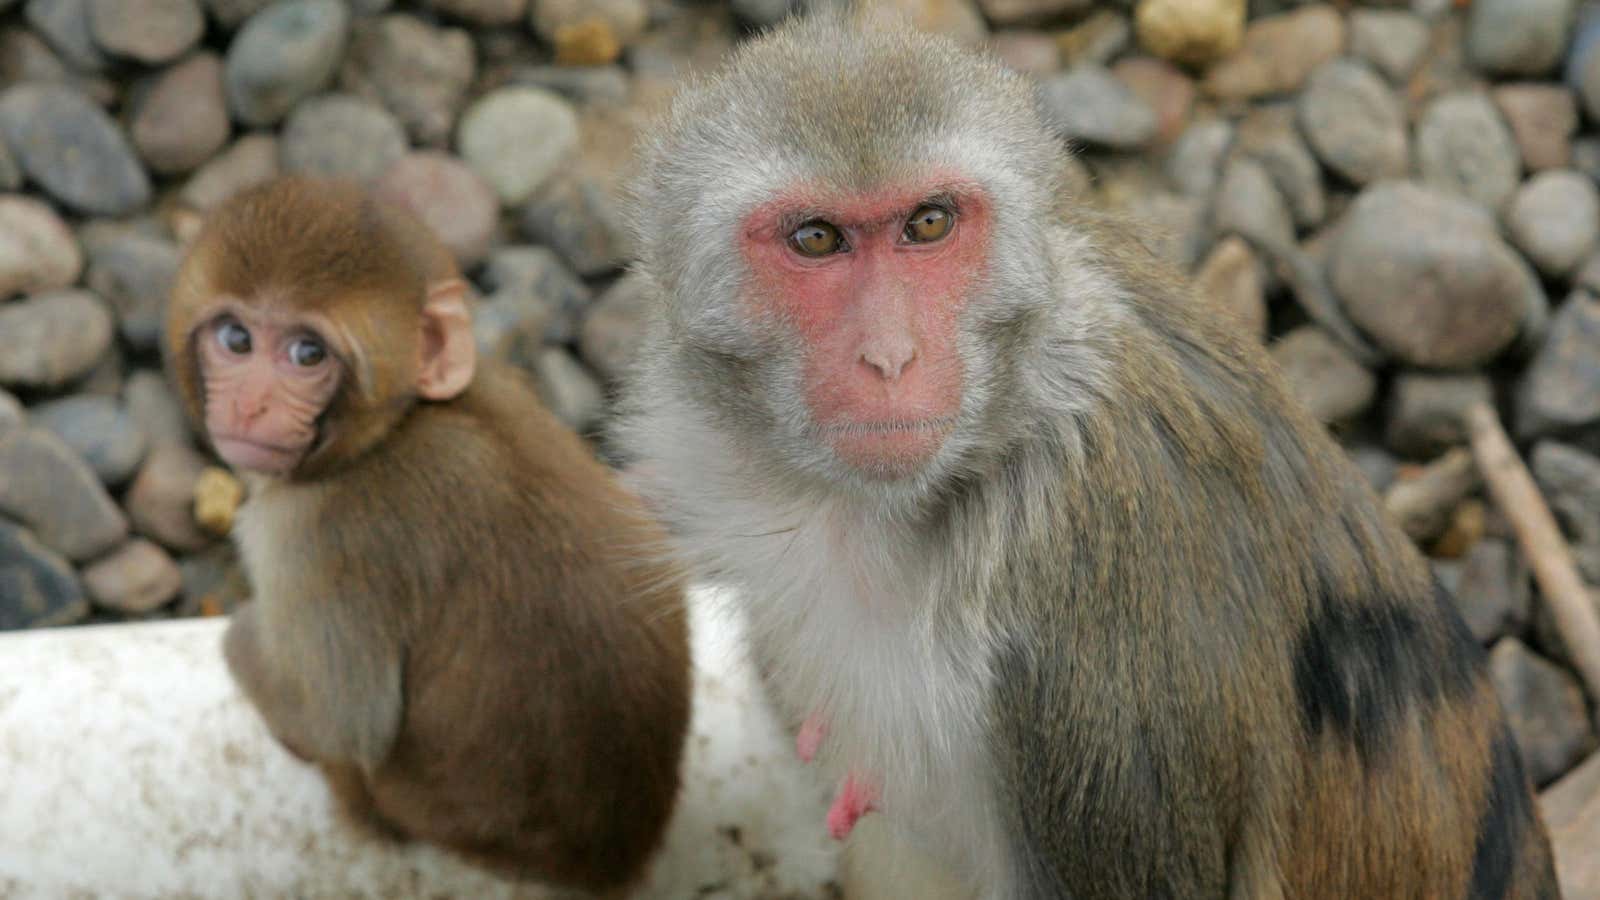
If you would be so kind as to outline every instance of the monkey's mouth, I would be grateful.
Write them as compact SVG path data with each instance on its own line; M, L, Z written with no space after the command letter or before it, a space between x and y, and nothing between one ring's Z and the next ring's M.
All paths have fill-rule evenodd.
M947 432L953 423L952 417L945 416L924 419L906 420L894 420L875 422L835 422L825 426L829 436L851 437L904 434L930 431Z
M914 473L939 451L954 426L954 417L942 416L923 419L887 420L872 422L833 422L823 427L824 438L843 462L866 473L882 477L898 477Z
M282 446L241 437L214 435L212 441L218 455L233 468L270 474L282 474L291 470L300 459L304 448Z

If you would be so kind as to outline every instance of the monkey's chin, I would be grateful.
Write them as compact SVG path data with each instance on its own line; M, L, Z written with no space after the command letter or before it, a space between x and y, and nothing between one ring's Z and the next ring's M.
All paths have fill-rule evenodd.
M213 437L213 444L220 458L234 469L270 475L284 475L291 471L301 458L303 451L234 438Z
M832 425L827 430L827 440L839 460L863 476L883 480L893 480L916 475L936 456L948 437L953 425L948 418L863 424L853 423Z

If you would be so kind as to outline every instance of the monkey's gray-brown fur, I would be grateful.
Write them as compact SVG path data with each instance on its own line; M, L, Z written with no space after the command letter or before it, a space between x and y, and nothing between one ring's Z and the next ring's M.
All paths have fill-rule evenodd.
M636 212L642 271L656 285L660 313L617 431L647 492L701 572L737 585L749 612L754 651L792 722L821 710L831 725L820 761L834 776L863 771L882 783L878 814L891 831L990 898L1555 898L1547 838L1477 647L1423 561L1326 433L1295 406L1263 352L1217 319L1131 237L1063 196L1057 176L1064 152L1041 121L1026 81L943 40L831 16L795 23L748 44L722 73L688 88L644 149ZM745 217L778 194L864 194L930 172L955 173L990 198L989 251L959 313L960 406L947 440L915 473L885 478L842 464L824 444L807 399L803 336L795 318L762 313L769 301L739 246Z

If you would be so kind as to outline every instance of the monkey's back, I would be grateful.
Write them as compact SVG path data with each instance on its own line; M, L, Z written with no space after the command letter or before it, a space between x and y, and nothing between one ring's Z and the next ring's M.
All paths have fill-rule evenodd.
M447 845L507 873L602 889L633 882L659 841L678 792L679 764L690 711L690 671L682 581L655 560L661 534L573 432L554 419L515 372L485 366L467 392L450 403L420 405L340 488L380 494L394 521L435 521L431 540L393 549L395 614L405 618L404 719L392 752L367 783L377 815L406 834ZM469 470L458 477L430 463L447 458ZM381 541L384 521L371 523Z
M1478 647L1421 557L1324 430L1294 404L1260 349L1246 344L1180 287L1153 274L1145 259L1106 259L1137 292L1111 352L1116 381L1097 410L1052 430L1011 458L1008 484L1035 493L1023 508L1043 511L1008 525L1006 565L979 591L1015 595L1025 622L1042 623L1046 633L1001 653L997 713L1006 738L995 746L1018 813L1014 827L1027 851L1019 878L1039 897L1269 896L1316 898L1556 897L1547 837ZM1047 660L1026 646L1054 648Z

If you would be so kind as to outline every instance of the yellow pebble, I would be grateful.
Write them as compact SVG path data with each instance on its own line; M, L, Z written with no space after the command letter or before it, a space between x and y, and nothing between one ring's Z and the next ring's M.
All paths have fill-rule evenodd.
M204 530L219 535L226 535L231 529L235 514L244 497L244 487L234 476L225 470L214 467L208 467L202 471L195 484L194 495L194 518Z
M620 57L622 48L609 24L599 18L592 18L558 28L554 34L555 62L562 65L584 66L601 65L613 62Z

